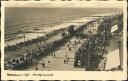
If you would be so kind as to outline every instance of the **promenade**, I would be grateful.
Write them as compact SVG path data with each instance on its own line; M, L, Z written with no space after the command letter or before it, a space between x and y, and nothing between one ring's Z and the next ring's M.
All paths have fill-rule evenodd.
M60 49L51 54L50 54L44 58L43 58L40 60L39 61L37 64L35 64L32 66L26 69L27 70L35 70L37 66L38 68L38 70L43 71L83 71L86 69L82 68L75 68L74 66L75 52L83 42L84 41L80 40L81 42L80 44L75 45L74 41L75 42L76 41L80 41L77 39L73 38L69 41L72 43L68 44L70 43L68 42L62 46L61 45ZM64 60L68 60L66 59L69 58L69 61L65 63L64 64ZM45 63L45 67L42 67L42 63ZM55 54L55 57L52 55ZM71 50L68 49L71 48ZM50 61L50 63L47 62ZM68 46L69 44L69 48ZM76 46L73 46L74 45Z

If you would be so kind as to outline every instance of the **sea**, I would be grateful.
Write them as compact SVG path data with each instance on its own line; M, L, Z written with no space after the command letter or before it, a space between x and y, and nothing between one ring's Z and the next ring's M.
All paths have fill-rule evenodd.
M120 13L121 11L121 9L113 8L34 8L30 7L32 8L25 7L27 8L23 7L12 7L8 8L5 8L5 40L16 38L19 35L23 33L18 31L24 31L34 29L36 26L36 28L40 28L44 29L42 28L49 26L51 24L55 24L61 22L76 19L74 18L86 17L98 14L103 14Z

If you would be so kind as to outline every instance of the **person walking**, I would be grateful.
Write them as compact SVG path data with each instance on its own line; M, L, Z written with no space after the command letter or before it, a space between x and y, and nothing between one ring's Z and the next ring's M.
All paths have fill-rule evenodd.
M38 66L36 66L35 70L37 71L38 70Z
M67 46L69 47L69 43Z
M71 47L69 47L69 51L71 51Z
M67 59L67 65L69 61L69 56Z
M48 60L49 65L50 63L50 61Z
M56 55L55 56L55 52L53 55L54 59Z
M64 58L64 64L66 64L66 60Z
M42 67L44 68L45 67L45 63L42 63Z

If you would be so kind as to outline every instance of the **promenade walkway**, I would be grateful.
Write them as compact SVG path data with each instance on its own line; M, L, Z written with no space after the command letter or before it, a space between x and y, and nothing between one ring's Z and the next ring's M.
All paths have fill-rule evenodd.
M119 49L117 49L113 51L108 54L107 57L106 68L104 69L108 70L112 68L114 68L120 65L120 62L119 57L120 59L119 54Z
M56 51L52 54L50 54L44 58L41 59L38 63L39 64L35 64L35 65L30 67L27 69L25 70L35 70L36 67L38 67L38 70L45 71L84 71L84 68L75 68L74 65L75 50L81 45L83 41L81 40L80 39L81 43L74 46L73 47L74 41L80 41L78 39L74 38L73 38L69 41L71 42L70 45L69 42L64 45L65 46L59 47L61 48L57 51ZM67 64L66 62L64 65L64 59L67 59L69 56L69 60ZM45 67L43 69L42 64L43 63L45 63ZM71 47L71 51L69 51L69 48L70 46ZM53 55L55 52L55 58ZM68 48L68 43L69 45L69 46ZM50 61L50 63L47 62Z

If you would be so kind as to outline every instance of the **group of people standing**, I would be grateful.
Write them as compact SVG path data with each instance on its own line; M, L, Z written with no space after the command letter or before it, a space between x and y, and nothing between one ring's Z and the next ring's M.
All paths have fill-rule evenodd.
M116 25L118 23L114 23L117 21L117 16L107 16L105 17L101 18L103 19L98 20L98 23L96 24L99 24L98 27L97 32L96 34L92 34L88 36L87 37L83 44L82 44L76 52L75 55L75 59L74 66L76 67L81 66L85 67L86 65L87 69L88 70L102 70L106 67L104 67L106 62L105 58L107 57L103 57L105 53L106 55L107 51L105 48L105 47L107 43L106 39L111 36L111 31L110 31L112 26ZM92 25L96 25L92 23L95 23L93 22L90 23L93 28L94 26ZM88 28L86 24L86 28L87 27L86 29ZM102 61L102 65L101 63Z
M53 30L50 32L49 32L43 36L38 37L30 40L25 40L27 39L24 34L23 38L25 41L17 43L13 45L11 45L7 44L9 45L5 47L5 51L16 51L16 49L20 49L21 48L35 43L35 44L40 42L43 41L45 42L46 41L51 37L59 33L60 33L66 29L64 28L60 28L62 29Z
M62 37L59 39L49 43L45 45L37 45L37 47L33 50L28 51L24 54L18 57L15 57L11 58L8 60L7 61L5 64L5 69L11 69L15 70L16 69L20 69L24 68L33 63L37 63L40 58L46 56L44 55L49 55L47 54L54 52L52 51L58 50L60 46L61 46L65 43L70 39L70 36L66 36L68 37ZM62 29L58 29L51 32L46 35L44 36L46 37L40 37L36 39L30 40L17 44L13 46L11 46L5 47L6 52L7 51L11 51L9 50L14 51L17 50L16 49L20 47L24 47L24 46L29 44L38 43L45 40L46 42L48 38L49 39L50 37L63 32L68 30L65 29L67 28L60 28ZM46 64L44 63L42 63L42 67L45 67ZM38 70L38 69L36 66L36 70ZM12 50L12 48L15 49L15 50ZM55 54L52 56L55 57ZM50 61L47 62L50 63ZM69 61L69 58L68 59Z
M5 69L20 69L26 67L31 64L33 63L37 63L40 57L41 59L41 56L44 56L53 51L58 49L58 45L59 47L61 43L62 45L65 41L65 39L61 38L58 40L54 41L42 46L42 45L36 47L35 50L32 50L28 51L24 54L18 57L15 57L11 58L8 60L7 61L5 64ZM54 30L52 33L48 34L44 37L45 39L45 40L58 33L60 33L66 29L61 28L63 29ZM39 38L31 40L26 41L24 44L36 43L42 41L43 39L43 37L42 37L40 38ZM14 49L14 48L17 49L14 47L20 46L18 45L24 46L20 43L18 44L15 46L15 44L13 48L13 46L8 47L9 51L10 49L10 47ZM10 50L13 51L15 50Z

